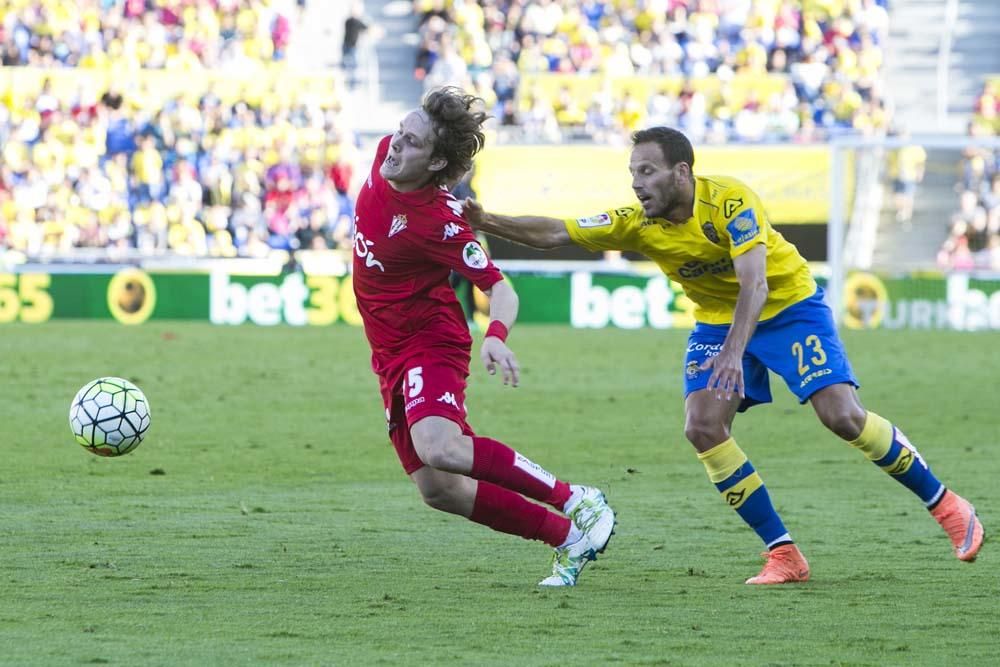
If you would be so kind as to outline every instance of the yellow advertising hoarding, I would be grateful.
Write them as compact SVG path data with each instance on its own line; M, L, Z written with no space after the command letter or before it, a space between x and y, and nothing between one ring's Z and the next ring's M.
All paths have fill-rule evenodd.
M238 72L191 69L156 70L152 69L132 69L123 67L47 69L27 67L0 67L0 101L13 109L20 109L26 101L38 95L44 85L48 85L52 93L63 102L73 99L83 91L92 92L95 100L112 88L125 96L126 105L155 110L174 97L187 95L194 101L209 90L227 105L241 100L253 105L267 104L269 99L300 100L306 97L331 105L338 101L340 73L336 72L295 72L279 65L263 65Z
M514 215L535 214L562 218L587 216L634 201L628 169L629 148L586 145L566 146L507 146L489 147L477 158L474 188L487 210ZM759 194L772 222L776 224L827 223L831 198L830 170L831 154L826 145L812 146L696 147L695 174L732 176L744 181ZM845 175L848 199L853 191L852 170L849 163Z

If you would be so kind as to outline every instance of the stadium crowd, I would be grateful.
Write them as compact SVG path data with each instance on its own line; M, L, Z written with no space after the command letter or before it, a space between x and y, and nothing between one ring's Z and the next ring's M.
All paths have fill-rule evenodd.
M960 164L958 209L952 216L947 237L938 253L938 263L942 268L960 270L986 269L1000 271L1000 151L977 147L965 150ZM976 102L973 116L968 126L968 134L973 137L1000 137L1000 79L987 81Z
M346 93L338 81L320 100L305 82L291 87L288 95L249 95L237 86L221 90L210 77L193 76L183 90L160 91L156 81L123 86L117 72L159 72L178 80L197 72L266 72L280 66L292 42L301 0L0 0L0 146L0 247L36 255L89 246L215 256L262 256L276 249L331 248L348 244L353 224L353 203L349 187L358 162L357 141L338 103ZM583 139L617 142L639 127L659 123L678 127L698 142L821 141L838 132L884 132L889 124L881 99L879 75L888 17L883 0L411 0L420 20L416 74L427 87L460 83L487 99L505 137L521 141ZM1000 267L1000 183L997 152L970 151L964 160L961 203L938 259L942 267ZM997 134L998 85L986 85L969 132L992 136ZM100 85L71 84L57 72L103 71Z
M576 136L599 140L615 140L644 125L661 124L682 128L695 142L817 141L841 132L870 133L884 131L888 125L879 78L889 18L883 0L412 0L420 19L420 44L415 71L428 88L445 83L463 85L489 100L504 129L519 140L555 140Z
M348 246L353 224L353 203L348 190L357 160L356 137L343 116L341 82L335 75L310 77L285 70L278 61L293 37L283 19L296 11L295 3L251 0L162 0L157 2L44 0L3 4L3 39L12 67L0 67L0 248L40 257L87 246L197 256L264 256L275 250ZM225 68L246 60L239 74Z
M290 41L293 23L302 3L283 0L6 0L0 2L2 66L65 67L103 67L187 69L201 67L245 67L257 61L279 61L284 58Z

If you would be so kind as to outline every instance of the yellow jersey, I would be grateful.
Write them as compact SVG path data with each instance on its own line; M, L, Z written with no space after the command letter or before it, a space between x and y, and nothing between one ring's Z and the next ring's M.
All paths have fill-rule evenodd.
M740 288L732 260L759 244L766 245L766 276L769 292L759 320L770 319L786 308L814 294L818 287L805 261L796 248L771 226L759 198L747 185L734 178L722 176L696 177L693 216L683 223L674 223L662 218L647 218L639 203L614 209L593 216L563 221L573 242L589 250L617 250L639 252L655 262L670 279L680 284L695 306L695 319L706 324L727 324L732 322Z

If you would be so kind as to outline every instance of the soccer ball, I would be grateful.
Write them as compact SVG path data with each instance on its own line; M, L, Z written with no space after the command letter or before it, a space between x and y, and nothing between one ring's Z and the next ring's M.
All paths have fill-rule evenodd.
M150 425L150 415L148 402L142 391L135 385L127 380L115 377L102 377L89 382L78 391L70 406L69 421L75 440L90 452L102 456L120 456L132 451L140 444Z

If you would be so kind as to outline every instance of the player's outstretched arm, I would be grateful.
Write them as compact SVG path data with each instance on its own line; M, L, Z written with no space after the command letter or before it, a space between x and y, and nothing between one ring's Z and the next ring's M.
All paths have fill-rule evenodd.
M700 368L712 370L707 389L716 393L717 398L725 397L727 402L734 393L745 399L745 379L743 375L742 358L747 345L757 325L760 315L768 297L768 287L766 279L766 246L762 243L732 260L740 287L734 309L733 320L720 352L717 356L708 359Z
M562 219L538 216L507 216L486 212L480 203L471 198L466 198L463 203L463 215L474 229L502 238L538 249L551 249L571 244L571 239Z
M505 385L510 384L515 387L519 385L519 365L514 354L507 346L505 342L507 335L517 316L519 301L517 294L505 280L494 284L486 293L490 300L490 324L481 348L481 358L488 372L493 376L496 372L496 366L500 367Z

